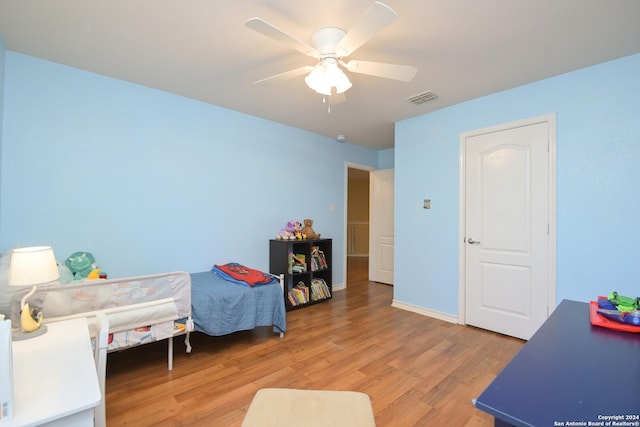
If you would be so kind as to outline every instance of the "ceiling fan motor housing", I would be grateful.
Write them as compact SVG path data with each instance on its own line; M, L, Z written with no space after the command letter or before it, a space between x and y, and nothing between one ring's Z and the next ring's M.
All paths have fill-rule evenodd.
M311 38L312 45L320 55L321 57L334 57L338 58L345 55L347 52L337 52L337 44L343 39L347 32L339 28L329 27L318 29Z

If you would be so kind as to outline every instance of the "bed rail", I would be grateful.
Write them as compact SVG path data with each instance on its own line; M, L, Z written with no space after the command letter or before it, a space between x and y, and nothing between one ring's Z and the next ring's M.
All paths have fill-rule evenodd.
M167 273L118 279L98 280L90 280L68 284L56 284L39 287L35 293L29 297L30 306L40 309L43 314L45 323L49 323L83 316L88 319L92 333L95 334L94 324L97 313L104 313L109 320L111 339L108 352L117 351L148 343L168 339L168 369L173 370L173 337L185 335L186 353L191 352L190 333L193 329L193 322L191 316L191 279L188 273L180 271ZM11 302L11 316L13 324L19 324L20 310L20 300L30 289L14 293ZM146 332L136 335L133 331L139 332L142 328Z

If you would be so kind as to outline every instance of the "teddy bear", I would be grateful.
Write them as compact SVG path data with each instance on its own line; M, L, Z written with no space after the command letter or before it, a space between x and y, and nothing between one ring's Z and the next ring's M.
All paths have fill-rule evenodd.
M307 239L318 239L320 238L320 234L315 232L312 227L313 223L313 219L305 219L303 220L304 226L301 231L302 235L306 236Z

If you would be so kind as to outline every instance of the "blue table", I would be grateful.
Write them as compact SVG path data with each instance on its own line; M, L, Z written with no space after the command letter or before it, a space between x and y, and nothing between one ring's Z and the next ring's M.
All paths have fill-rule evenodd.
M589 324L589 304L564 299L547 320L482 394L475 401L476 407L494 416L496 426L596 426L640 426L640 334L615 331Z

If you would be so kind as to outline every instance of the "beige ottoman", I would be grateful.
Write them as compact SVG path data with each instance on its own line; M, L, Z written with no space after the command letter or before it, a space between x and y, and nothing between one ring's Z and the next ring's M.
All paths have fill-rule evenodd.
M369 395L360 392L286 389L274 388L266 388L258 391L252 401L243 422L242 427L366 427L375 427L375 421Z

